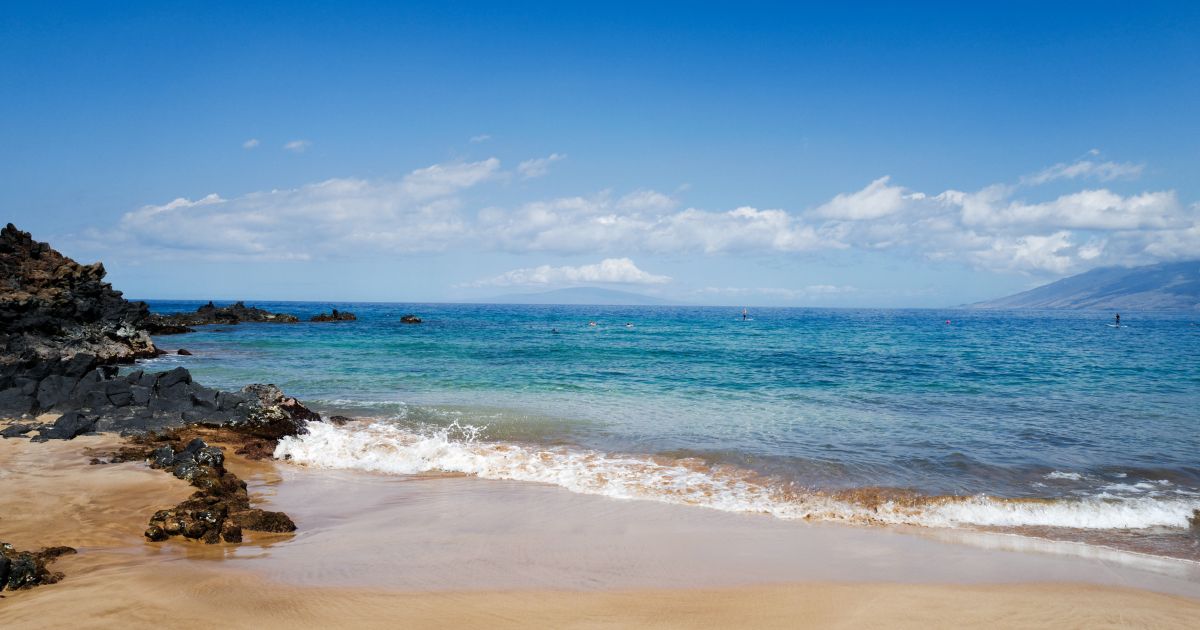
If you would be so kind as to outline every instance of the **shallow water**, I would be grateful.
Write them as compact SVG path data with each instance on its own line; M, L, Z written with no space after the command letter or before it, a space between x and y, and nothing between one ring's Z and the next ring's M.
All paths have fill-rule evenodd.
M255 303L270 310L307 317L332 307L355 312L360 321L322 324L216 326L158 340L163 348L186 347L195 355L156 359L155 364L185 364L203 383L225 387L270 380L324 412L373 417L376 421L320 431L286 447L293 458L319 465L403 473L446 469L488 477L549 482L581 492L771 513L781 517L997 528L1200 559L1186 519L1200 499L1200 315L1122 313L1123 328L1108 327L1110 314L893 310L757 309L743 322L738 308ZM200 302L151 302L153 311L193 310ZM420 325L400 324L399 316L412 311L426 320Z

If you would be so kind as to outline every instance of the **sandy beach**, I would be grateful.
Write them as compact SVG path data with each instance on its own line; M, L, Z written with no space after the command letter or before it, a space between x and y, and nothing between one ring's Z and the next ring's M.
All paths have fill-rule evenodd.
M189 495L189 486L140 463L89 465L89 449L111 448L120 442L114 436L86 436L69 441L0 440L0 533L19 548L69 544L80 550L53 565L67 577L59 584L3 594L0 619L5 627L209 627L215 623L239 627L798 627L1188 627L1200 614L1200 580L1190 563L1143 559L1125 553L1079 552L1078 546L1014 544L1010 537L943 540L927 532L800 523L686 507L576 495L556 487L455 476L400 477L308 469L280 462L229 461L229 468L248 481L253 498L292 515L300 529L295 535L260 534L239 545L186 542L146 543L141 534L149 514Z

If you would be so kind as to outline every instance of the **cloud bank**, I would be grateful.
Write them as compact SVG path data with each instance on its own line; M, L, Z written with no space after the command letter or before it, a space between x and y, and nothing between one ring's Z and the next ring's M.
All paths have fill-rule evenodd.
M555 267L547 265L513 270L491 278L472 283L472 287L495 286L558 286L586 284L658 285L670 282L671 278L664 275L656 275L640 270L630 258L608 258L598 263L579 266L563 266Z
M1141 165L1086 160L1055 165L1012 183L997 183L978 190L917 191L881 177L806 209L790 210L743 206L725 210L684 206L676 196L648 189L535 199L506 206L485 205L487 186L544 175L561 154L520 162L514 171L505 171L497 158L436 164L412 172L398 180L332 179L292 189L263 191L227 199L215 194L196 200L183 198L130 211L116 225L91 231L95 243L130 245L160 257L248 260L279 260L401 255L455 249L560 255L600 255L640 272L627 257L635 254L771 255L838 250L886 251L927 260L956 262L988 270L1059 275L1107 264L1134 264L1200 257L1200 205L1183 203L1171 189L1123 194L1100 185L1063 193L1046 193L1046 183L1101 182L1137 177ZM585 267L542 267L514 270L505 282L533 282L538 277L567 277Z

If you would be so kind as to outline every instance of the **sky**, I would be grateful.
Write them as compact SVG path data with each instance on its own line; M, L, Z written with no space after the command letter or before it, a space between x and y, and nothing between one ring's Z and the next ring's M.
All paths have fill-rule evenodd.
M1096 267L1200 259L1200 2L876 3L218 3L4 3L0 9L0 216L83 262L103 260L115 287L136 298L367 301L457 301L578 286L620 289L695 304L869 307L945 307L998 297Z

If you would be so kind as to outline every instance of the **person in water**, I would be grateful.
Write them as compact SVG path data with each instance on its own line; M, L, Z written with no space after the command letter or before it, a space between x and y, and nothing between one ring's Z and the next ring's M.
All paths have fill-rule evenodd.
M1115 325L1119 327L1121 318L1119 314L1119 313L1115 315Z
M748 318L748 311L745 307L742 312L742 318L745 322Z

